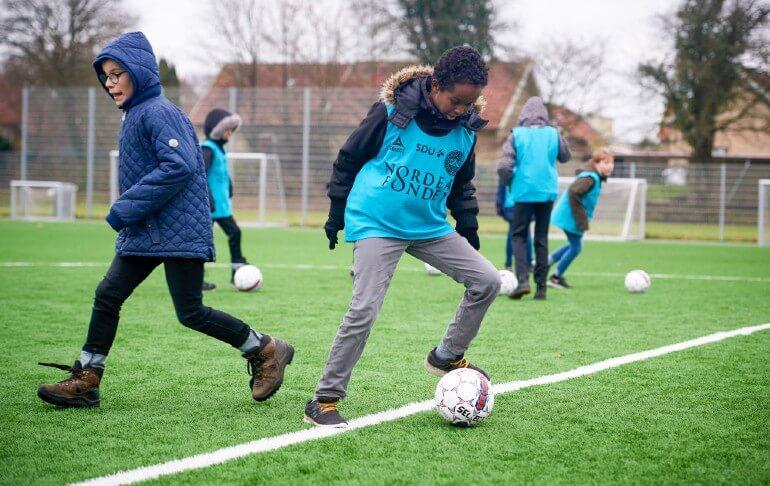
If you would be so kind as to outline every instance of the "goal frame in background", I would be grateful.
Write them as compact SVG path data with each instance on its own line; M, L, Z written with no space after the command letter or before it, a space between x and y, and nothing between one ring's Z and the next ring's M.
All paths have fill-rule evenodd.
M57 181L13 180L10 183L11 194L10 219L15 220L42 221L74 221L76 217L76 201L78 186L72 183ZM48 216L30 214L30 202L27 194L30 189L39 189L53 191L52 200L52 214Z
M758 182L758 198L757 241L759 246L770 246L770 241L766 240L765 235L766 228L769 222L766 214L770 209L766 203L767 198L770 193L770 179L760 179Z
M594 233L590 229L586 234L586 239L612 241L636 241L645 239L647 188L647 180L642 178L610 178L603 184L626 184L629 188L629 193L620 230L617 235L607 235ZM559 177L559 184L566 189L577 177ZM550 237L564 235L559 229L552 225L550 229ZM595 222L601 223L601 212L595 217ZM601 197L596 210L600 210L602 203ZM633 231L634 224L638 225L637 231Z
M227 152L228 162L232 173L234 163L241 162L259 164L259 175L257 183L257 197L258 203L256 220L245 218L238 218L238 225L245 227L279 227L288 226L286 196L280 159L279 154L258 152ZM268 221L267 212L268 172L273 169L277 183L279 220L275 222ZM118 171L118 163L119 153L116 149L109 152L110 158L110 203L114 202L119 196Z

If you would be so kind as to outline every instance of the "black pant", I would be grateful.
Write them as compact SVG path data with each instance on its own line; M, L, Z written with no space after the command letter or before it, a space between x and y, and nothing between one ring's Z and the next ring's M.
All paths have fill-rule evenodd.
M213 221L219 224L222 229L228 237L228 243L231 256L231 263L244 263L245 261L242 255L241 248L241 230L232 216L228 217L214 219Z
M229 344L237 348L245 342L250 332L249 326L230 315L203 305L201 287L203 279L204 260L180 258L125 257L115 256L109 269L96 289L93 309L84 351L107 355L115 339L119 318L119 313L123 303L132 293L152 272L160 263L164 264L166 279L178 319L185 326L213 337ZM148 313L146 318L153 319L152 313Z
M553 201L535 203L517 202L513 208L513 216L512 220L513 228L512 237L516 268L516 274L520 283L527 282L529 277L529 263L526 257L526 241L529 223L534 219L535 223L534 238L534 246L536 262L535 267L535 281L538 286L545 286L547 277L548 261L548 232Z

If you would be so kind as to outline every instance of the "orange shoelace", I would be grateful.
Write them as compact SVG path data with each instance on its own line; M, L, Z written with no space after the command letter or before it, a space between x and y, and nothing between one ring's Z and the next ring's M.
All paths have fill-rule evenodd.
M470 364L468 360L464 358L462 358L458 360L450 363L452 365L459 368L467 368Z
M324 413L332 411L337 410L337 402L318 402L319 407Z

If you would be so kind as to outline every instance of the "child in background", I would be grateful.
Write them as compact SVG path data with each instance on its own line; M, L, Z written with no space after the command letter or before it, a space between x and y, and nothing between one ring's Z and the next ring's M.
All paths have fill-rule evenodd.
M241 123L240 116L218 108L208 113L204 122L204 134L206 138L201 145L206 171L210 202L212 220L220 226L227 236L231 260L231 284L238 267L248 264L241 251L241 231L233 216L231 201L233 194L233 184L229 173L227 153L224 147ZM204 281L202 289L207 291L215 288L215 284Z
M557 250L549 256L549 264L556 264L557 268L548 281L548 285L555 288L571 288L564 278L564 274L569 266L581 252L583 235L588 229L601 194L602 183L610 176L614 168L614 161L612 153L606 147L593 152L591 158L587 161L585 169L577 175L576 179L561 196L552 215L552 221L554 225L562 229L567 237L568 243Z
M505 257L504 269L512 271L513 255L513 246L512 239L514 226L513 223L513 207L515 203L512 198L512 192L509 187L503 184L499 184L496 201L496 206L497 214L503 218L508 223L509 227L506 240ZM531 227L527 229L526 249L526 258L530 265L530 271L532 271L534 264L533 258L532 237Z
M478 208L474 185L476 132L487 123L478 116L482 106L481 92L488 82L487 67L478 52L468 45L450 49L443 53L435 67L413 66L396 73L384 83L380 101L374 104L366 117L343 145L335 162L329 188L331 203L329 218L324 228L332 250L337 244L338 232L344 228L346 241L354 243L353 297L334 340L326 366L312 398L306 405L304 420L316 426L346 427L347 423L337 409L338 401L345 397L353 369L361 355L399 260L405 252L431 265L465 286L464 296L441 342L428 353L424 364L427 372L441 376L457 368L472 368L486 374L463 357L478 331L483 317L499 291L500 281L498 270L479 253ZM447 207L456 221L454 230L446 219Z
M501 183L511 186L512 196L516 203L513 208L513 249L516 265L516 274L519 284L511 298L518 299L532 291L529 282L529 262L526 258L525 243L530 222L535 220L534 245L536 260L535 270L536 300L546 300L546 291L548 248L548 232L551 212L558 193L558 173L556 167L557 160L563 163L569 160L570 154L567 144L555 127L550 125L548 112L541 97L532 97L526 101L519 114L519 126L513 128L504 146L498 169Z
M282 384L285 368L292 360L294 349L288 343L257 332L235 317L203 305L201 288L204 264L215 257L203 159L192 123L182 111L163 96L157 64L151 45L141 31L122 35L112 42L95 58L93 65L100 83L124 114L119 137L119 173L120 197L114 202L106 219L110 226L119 233L116 242L116 254L105 276L97 286L87 337L78 360L71 366L41 363L68 371L71 377L60 382L40 385L38 395L42 400L60 407L97 407L100 403L99 388L108 354L116 336L121 307L137 287L160 265L164 266L167 284L179 321L185 326L231 345L242 353L251 375L250 386L253 398L258 401L266 400L276 392Z

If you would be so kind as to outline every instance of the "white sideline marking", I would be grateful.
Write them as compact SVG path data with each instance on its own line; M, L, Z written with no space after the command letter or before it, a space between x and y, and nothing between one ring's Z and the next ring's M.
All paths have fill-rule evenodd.
M300 443L324 438L402 418L430 410L435 406L432 400L411 403L403 406L351 420L347 429L312 428L261 439L151 466L143 467L87 480L75 485L117 485L130 484L197 469L205 468L250 455L274 450ZM609 359L563 372L520 381L514 381L496 385L492 388L497 395L535 386L555 383L592 374L631 363L637 362L738 336L746 336L759 331L770 329L770 323L718 332L698 338L645 351Z
M757 282L770 282L770 277L752 277L721 275L673 274L652 273L651 277L656 279L718 281ZM101 262L36 262L18 261L0 262L0 267L28 267L91 268L108 267L110 262L106 260ZM349 266L345 266L329 264L293 264L268 263L258 265L263 268L302 270L349 270ZM624 278L626 274L617 272L570 272L570 275L592 277ZM400 270L410 272L425 272L422 267L407 267L399 267ZM207 263L206 265L215 268L229 268L230 264L222 263Z

